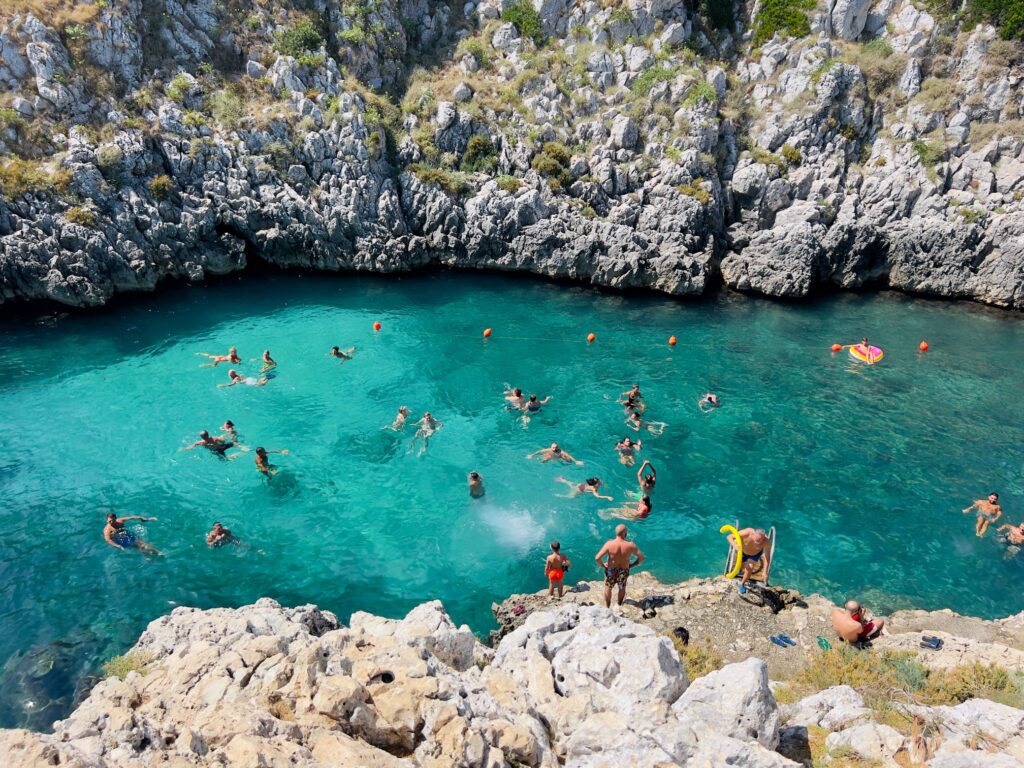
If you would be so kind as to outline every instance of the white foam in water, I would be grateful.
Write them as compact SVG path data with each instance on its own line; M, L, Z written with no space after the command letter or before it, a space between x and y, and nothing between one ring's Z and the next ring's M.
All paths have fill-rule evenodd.
M480 509L480 517L486 526L494 530L497 543L521 552L525 552L538 545L546 539L546 529L527 511L514 508L504 508L487 504Z

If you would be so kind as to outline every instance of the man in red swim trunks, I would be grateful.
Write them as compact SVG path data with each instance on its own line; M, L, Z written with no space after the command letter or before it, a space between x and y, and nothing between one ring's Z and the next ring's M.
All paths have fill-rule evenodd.
M565 571L569 569L571 562L567 557L560 553L560 543L554 540L550 545L552 552L545 560L545 574L549 581L549 597L553 596L555 587L557 585L559 599L563 596L563 584Z
M638 566L644 561L644 556L635 543L626 540L628 531L626 525L620 523L615 530L616 538L606 542L596 556L595 561L605 570L605 588L604 592L606 607L610 608L612 587L617 585L618 589L617 601L619 606L623 604L626 592L626 584L631 568ZM607 556L607 565L602 559ZM630 560L635 554L636 560Z
M833 626L838 636L847 642L853 644L873 639L881 634L884 624L884 618L870 616L857 600L849 600L842 609L834 609L832 613L832 620Z

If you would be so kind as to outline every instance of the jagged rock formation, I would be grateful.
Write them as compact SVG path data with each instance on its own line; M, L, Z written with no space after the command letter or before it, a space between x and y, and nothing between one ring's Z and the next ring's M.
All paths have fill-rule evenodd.
M249 259L326 270L398 271L433 265L518 270L618 287L647 287L676 295L701 294L719 284L774 296L803 297L825 283L849 289L873 284L1021 309L1024 298L1024 47L990 27L936 16L906 0L821 0L814 9L795 0L775 0L805 22L777 28L761 5L737 3L725 21L698 13L692 5L648 0L623 3L473 0L457 11L435 0L380 0L362 7L328 0L303 2L135 0L14 0L0 18L0 156L0 302L46 298L73 305L100 305L119 291L150 290L165 277L196 279L243 268ZM64 8L44 22L30 12L42 5Z
M828 748L890 765L926 764L930 768L1019 768L1024 757L1024 711L980 699L951 707L915 708L932 726L912 739L872 719L872 711L852 688L834 687L781 708L774 699L764 661L751 657L690 682L670 639L602 608L568 604L534 613L493 650L479 644L466 627L456 628L437 601L417 607L401 622L357 612L345 628L333 616L310 605L288 610L265 598L246 608L202 611L182 607L149 625L132 652L141 670L100 682L75 712L47 736L19 730L0 731L0 753L7 768L50 765L96 768L152 766L412 766L509 768L527 766L661 766L777 768L810 764L810 734L823 735Z

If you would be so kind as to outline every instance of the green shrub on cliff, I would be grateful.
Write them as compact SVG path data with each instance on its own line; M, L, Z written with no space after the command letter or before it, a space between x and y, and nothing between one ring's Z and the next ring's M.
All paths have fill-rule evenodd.
M168 175L158 175L151 180L148 185L149 190L154 199L158 201L164 200L172 193L174 186L173 182Z
M89 228L95 227L97 223L97 217L95 211L89 208L76 206L68 209L65 213L65 218L68 222Z
M461 174L426 165L421 163L414 163L407 166L407 170L412 173L423 183L437 185L450 195L459 196L466 194L470 188Z
M278 33L275 47L281 54L297 57L305 53L318 50L325 44L326 40L322 26L318 21L307 19L295 24Z
M154 660L150 653L136 651L130 651L124 655L116 656L103 664L101 668L106 677L116 677L122 681L129 672L136 672L140 674L145 674L146 666Z
M811 30L807 12L815 8L815 0L763 0L753 20L754 33L753 44L756 47L768 42L776 33L780 33L785 37L801 38L809 35Z
M513 24L520 35L531 39L536 45L540 46L544 44L546 37L539 14L530 3L523 0L519 0L506 8L501 15L502 20Z
M474 135L469 139L466 150L463 155L461 163L462 170L468 172L479 172L491 174L497 169L497 152L491 140L486 135Z
M571 183L571 177L568 168L571 157L569 150L562 144L558 142L546 142L531 163L531 167L539 174L549 179L549 185L555 190Z

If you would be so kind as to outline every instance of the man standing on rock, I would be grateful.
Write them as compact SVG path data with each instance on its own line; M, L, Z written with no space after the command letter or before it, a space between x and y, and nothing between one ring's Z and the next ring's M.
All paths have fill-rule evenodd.
M605 570L605 587L604 594L606 607L610 608L612 587L617 585L618 589L617 603L621 606L625 598L627 581L631 568L638 566L644 561L644 556L635 543L626 540L628 531L626 525L620 523L615 530L616 538L606 542L596 556L595 561ZM607 555L607 563L602 559ZM635 554L636 560L630 560Z

